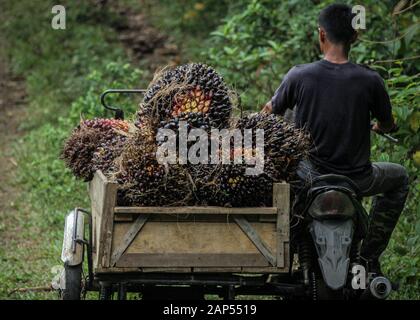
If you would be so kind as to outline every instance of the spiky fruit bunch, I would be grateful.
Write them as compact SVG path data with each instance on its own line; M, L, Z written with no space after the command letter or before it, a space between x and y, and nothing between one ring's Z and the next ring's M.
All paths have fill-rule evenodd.
M91 120L81 121L77 128L75 128L66 142L62 151L61 156L67 166L73 173L77 177L87 181L91 180L96 169L92 160L99 147L105 143L113 144L113 140L118 140L121 135L128 131L128 123L122 120L104 119L95 119ZM99 158L95 161L99 166ZM107 162L108 160L104 158L103 162Z
M254 135L256 131L255 129L264 129L264 154L266 161L272 162L279 176L284 180L289 181L295 178L295 173L298 163L306 156L310 146L310 140L309 136L305 130L297 128L292 124L284 121L281 117L271 114L258 113L251 114L241 119L237 122L236 127L242 129L254 129Z
M142 117L147 114L152 114L158 117L161 128L168 123L175 125L180 121L194 122L193 127L215 127L219 128L227 126L232 107L231 101L229 95L229 91L222 78L215 70L206 65L198 63L192 63L168 70L157 76L155 80L149 88L144 98L143 108L139 111L138 116L139 123L142 123Z
M263 172L256 175L251 175L246 170L248 165L244 164L223 165L219 176L220 190L217 200L220 205L227 205L236 207L251 206L270 206L271 204L273 183L280 181L277 176L271 162L265 162Z
M94 153L92 159L92 168L94 173L99 170L106 174L116 171L114 160L120 156L123 150L127 137L128 136L117 134L111 138L101 143Z
M120 157L117 160L115 177L119 185L119 205L156 206L163 206L174 205L190 196L190 191L185 170L180 166L172 166L166 167L158 162L156 156L157 147L153 133L153 130L144 127L143 130L137 130L126 142Z

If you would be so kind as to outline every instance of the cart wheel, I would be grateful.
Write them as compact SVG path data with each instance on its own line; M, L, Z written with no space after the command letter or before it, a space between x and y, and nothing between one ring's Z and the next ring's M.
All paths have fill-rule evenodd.
M61 296L62 300L80 300L81 295L82 283L82 264L74 266L70 266L66 265L64 267L65 285L65 289L61 289Z

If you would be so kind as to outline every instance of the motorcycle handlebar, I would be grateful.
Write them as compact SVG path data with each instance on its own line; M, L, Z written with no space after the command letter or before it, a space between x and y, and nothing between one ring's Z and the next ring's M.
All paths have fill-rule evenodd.
M382 133L374 131L377 134L384 137L390 141L394 143L398 143L399 141L399 140L386 133Z

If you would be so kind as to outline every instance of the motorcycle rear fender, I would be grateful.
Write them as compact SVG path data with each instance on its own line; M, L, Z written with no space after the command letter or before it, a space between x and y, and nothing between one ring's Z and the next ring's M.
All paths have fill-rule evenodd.
M327 286L334 290L342 288L346 283L350 261L349 256L354 230L354 225L352 219L345 220L314 220L310 225L310 230L317 252L319 265L325 282Z
M61 259L66 265L73 266L80 264L83 260L83 244L80 240L84 240L84 214L75 209L66 215L65 222L64 235Z

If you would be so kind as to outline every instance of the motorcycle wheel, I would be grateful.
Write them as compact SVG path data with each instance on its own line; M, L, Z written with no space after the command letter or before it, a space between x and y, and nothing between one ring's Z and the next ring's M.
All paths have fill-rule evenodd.
M323 278L321 274L313 272L311 278L312 276L312 296L313 300L345 300L344 289L334 290L328 287L325 283Z

